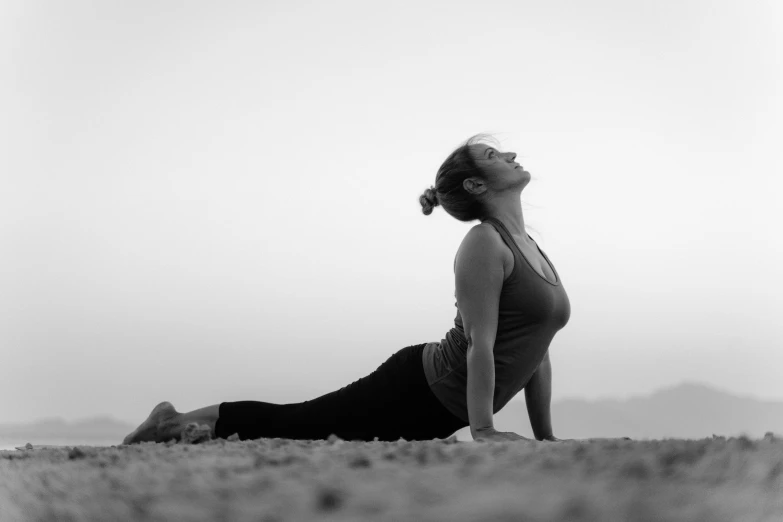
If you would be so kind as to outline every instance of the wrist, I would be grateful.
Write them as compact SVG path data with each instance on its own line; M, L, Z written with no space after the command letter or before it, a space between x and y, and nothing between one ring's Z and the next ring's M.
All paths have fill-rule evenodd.
M493 426L482 426L484 427L477 428L475 429L471 428L471 434L474 438L477 435L489 433L490 433L496 430Z

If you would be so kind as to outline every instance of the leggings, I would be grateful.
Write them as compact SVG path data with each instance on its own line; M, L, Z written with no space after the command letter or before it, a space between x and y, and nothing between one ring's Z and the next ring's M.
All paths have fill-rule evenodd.
M400 349L370 374L338 390L302 403L278 404L254 401L222 402L219 407L219 416L215 428L216 436L224 439L236 433L241 440L261 438L282 438L307 440L326 439L333 433L344 440L381 441L422 440L448 437L458 430L469 425L446 409L429 388L423 369L422 354L425 343Z

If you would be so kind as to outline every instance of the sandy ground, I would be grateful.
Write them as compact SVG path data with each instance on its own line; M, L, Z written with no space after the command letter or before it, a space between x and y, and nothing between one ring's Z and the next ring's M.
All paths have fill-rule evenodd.
M596 439L560 443L526 442L487 443L459 442L454 438L430 441L367 442L266 439L251 441L212 440L200 443L147 443L131 446L55 448L0 452L0 521L5 522L28 521L248 521L259 522L316 520L333 521L567 521L699 522L783 521L783 440L772 436L761 440L721 437L699 440L632 441Z

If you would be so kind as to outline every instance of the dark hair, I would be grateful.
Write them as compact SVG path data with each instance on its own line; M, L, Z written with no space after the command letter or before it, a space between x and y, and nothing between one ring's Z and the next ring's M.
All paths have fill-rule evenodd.
M488 139L496 143L496 139L487 133L480 133L471 137L459 146L450 154L437 171L435 186L426 189L419 199L424 215L430 215L434 207L440 204L448 214L461 221L468 222L480 219L486 215L486 208L484 202L484 197L476 197L465 190L463 186L464 179L474 177L487 181L486 176L477 165L470 151L470 146Z

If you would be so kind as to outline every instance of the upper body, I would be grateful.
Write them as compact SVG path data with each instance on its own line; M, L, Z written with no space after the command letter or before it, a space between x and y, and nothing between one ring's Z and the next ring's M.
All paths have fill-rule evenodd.
M470 425L475 439L477 429L492 428L492 416L529 382L543 361L548 361L548 348L553 337L570 319L570 304L558 273L547 257L526 233L520 200L521 193L530 180L530 174L514 161L516 155L479 142L474 137L453 151L438 171L435 187L426 191L419 199L427 216L435 205L441 204L445 211L460 221L482 221L469 231L459 248L455 262L455 292L457 312L454 326L439 343L427 343L422 356L425 374L433 392L448 410ZM531 396L535 397L534 417L547 419L539 424L548 424L548 399L538 393L545 388L537 384Z
M503 408L528 382L548 353L549 346L556 332L565 326L570 317L570 302L559 275L544 253L535 246L520 242L512 236L501 222L490 218L470 230L462 242L455 261L457 312L453 327L440 342L427 344L422 355L425 374L430 388L447 409L473 427L469 414L467 388L469 369L468 347L491 347L494 380L491 408L493 415Z

